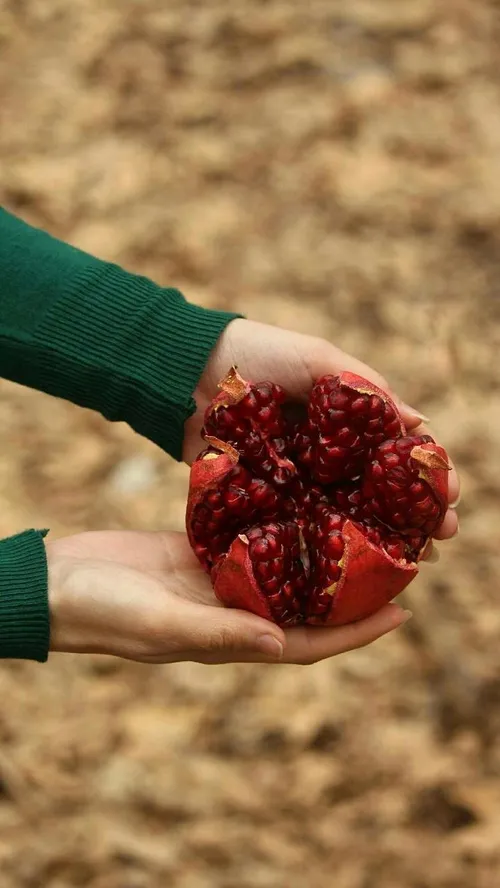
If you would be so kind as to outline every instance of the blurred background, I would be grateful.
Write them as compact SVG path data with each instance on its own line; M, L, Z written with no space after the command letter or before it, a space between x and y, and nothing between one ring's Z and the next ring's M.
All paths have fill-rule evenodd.
M500 562L499 472L500 162L499 4L493 0L268 0L140 0L0 0L0 200L8 209L74 244L183 291L193 302L242 311L253 318L328 337L384 373L407 401L430 415L432 428L456 459L464 481L460 537L442 548L440 564L426 567L404 599L415 613L410 625L369 648L308 669L243 666L208 668L192 664L155 668L99 658L53 656L47 666L6 662L0 669L0 888L434 888L492 888L500 870L500 610L497 603ZM0 384L0 533L47 525L57 535L93 528L182 528L188 472L125 427L32 391Z

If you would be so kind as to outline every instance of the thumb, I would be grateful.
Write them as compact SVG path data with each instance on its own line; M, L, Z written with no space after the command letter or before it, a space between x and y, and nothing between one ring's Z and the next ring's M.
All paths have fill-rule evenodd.
M282 629L271 622L244 611L227 608L211 608L193 630L187 645L192 648L197 660L208 663L247 662L278 662L284 657L285 635Z

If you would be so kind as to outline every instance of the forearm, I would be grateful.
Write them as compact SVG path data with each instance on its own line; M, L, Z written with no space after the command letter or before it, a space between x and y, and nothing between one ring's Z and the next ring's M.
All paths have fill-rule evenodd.
M96 410L111 420L124 421L179 459L181 452L184 423L195 407L192 395L211 351L224 328L235 315L203 309L188 303L177 290L161 288L148 279L131 274L115 265L98 260L31 227L0 209L0 376Z

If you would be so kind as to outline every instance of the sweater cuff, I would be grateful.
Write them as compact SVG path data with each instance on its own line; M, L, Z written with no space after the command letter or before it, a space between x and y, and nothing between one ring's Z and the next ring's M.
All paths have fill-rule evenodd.
M50 636L50 624L48 600L48 577L46 553L43 539L47 531L28 530L20 534L0 541L0 658L28 659L44 662L48 659Z
M156 443L176 459L181 461L185 422L196 409L193 393L205 368L210 354L228 323L241 315L207 309L188 303L178 290L162 288L147 278L132 274L115 265L92 261L73 276L62 299L58 300L45 315L35 334L40 346L50 343L50 350L46 354L45 378L54 376L59 388L59 395L99 411L109 420L126 422L138 432ZM68 363L75 361L75 373L68 373ZM68 391L61 391L66 377Z

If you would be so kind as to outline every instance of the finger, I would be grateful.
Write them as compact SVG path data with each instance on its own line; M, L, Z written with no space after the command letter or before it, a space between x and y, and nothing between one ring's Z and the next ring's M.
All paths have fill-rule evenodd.
M440 555L439 551L435 545L434 545L432 540L429 540L419 561L431 564L437 563L440 559Z
M416 434L415 430L424 422L428 422L428 418L422 413L415 408L411 407L404 402L400 400L398 396L395 396L394 398L405 427L408 433Z
M451 470L449 474L448 483L448 499L451 507L456 509L460 498L460 480L456 469L452 460L450 458L450 466Z
M458 533L459 525L457 513L452 509L448 509L448 510L442 523L433 536L438 540L445 540L450 539Z
M200 608L196 607L193 612L189 628L183 634L183 648L197 653L196 659L202 662L218 663L258 661L263 662L277 662L282 659L286 640L284 631L275 624L257 616L240 610L227 608L204 608L200 618Z
M395 604L388 604L376 613L362 621L337 628L303 627L292 628L286 631L286 646L283 661L288 663L309 664L352 650L365 646L398 627L408 620L411 614Z

